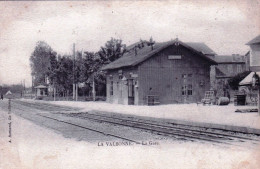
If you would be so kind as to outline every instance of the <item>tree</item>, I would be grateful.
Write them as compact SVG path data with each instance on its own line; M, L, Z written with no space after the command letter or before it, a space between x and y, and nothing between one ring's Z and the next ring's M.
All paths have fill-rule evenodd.
M100 57L100 60L102 64L106 64L114 61L122 56L126 51L126 45L124 44L122 44L122 40L113 38L112 38L108 41L107 41L104 47L102 46L98 53Z
M71 56L65 55L63 57L59 57L57 63L57 68L55 72L56 74L56 84L55 84L58 90L58 94L62 94L63 92L63 95L68 94L72 91L73 75L73 61L71 58Z
M228 83L231 88L231 89L236 90L238 90L239 83L247 76L252 72L250 71L245 71L241 73L240 73L228 80Z
M53 77L56 61L55 62L57 53L44 41L40 41L38 42L37 42L36 46L33 52L30 57L30 59L31 73L34 78L34 84L36 85L45 83L45 79L48 75L49 76L52 78L50 80L52 81L54 77Z
M126 45L124 44L122 44L122 40L120 39L111 38L110 40L106 42L104 46L101 46L100 50L95 54L94 53L94 57L92 60L88 60L92 62L91 66L88 68L90 69L92 73L89 79L89 82L93 83L93 79L96 79L95 80L95 87L97 90L97 94L100 95L104 95L105 97L106 91L106 78L104 72L101 71L101 67L114 61L123 56L126 51Z

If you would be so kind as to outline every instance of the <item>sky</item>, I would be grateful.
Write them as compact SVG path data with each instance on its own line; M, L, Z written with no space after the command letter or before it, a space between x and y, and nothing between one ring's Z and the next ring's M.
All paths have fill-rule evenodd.
M168 41L177 37L184 42L203 42L206 44L218 54L245 54L250 48L244 44L260 34L260 0L221 0L217 1L203 0L193 1L189 0L163 1L155 1L92 1L88 2L80 1L56 1L52 2L48 1L21 2L0 2L0 85L5 84L15 84L20 83L24 79L26 86L31 86L31 72L29 58L34 49L37 41L45 41L56 51L60 54L68 54L72 53L73 43L76 43L76 50L93 51L97 51L102 46L112 37L122 39L124 44L129 45L141 39L148 39L152 36L156 42Z

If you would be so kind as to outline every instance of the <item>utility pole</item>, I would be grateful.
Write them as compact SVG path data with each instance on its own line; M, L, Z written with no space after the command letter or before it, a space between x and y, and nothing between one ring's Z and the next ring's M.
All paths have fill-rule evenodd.
M53 89L54 97L54 101L56 101L56 87L54 83Z
M31 100L33 97L33 85L34 87L33 82L33 77L32 75L32 80L31 93Z
M76 92L75 97L77 98L74 100L78 101L78 79L76 77L76 87L75 85L76 89L75 90ZM83 48L81 52L81 56L83 59Z
M23 97L23 80L21 80L21 84L22 88L21 93L21 97Z
M95 85L95 72L93 72L93 88L92 86L93 92L92 90L93 94L93 101L97 100L96 99Z
M73 43L73 100L75 100L75 43Z
M257 102L258 100L257 105L258 113L260 116L260 79L259 75L256 74L258 73L254 73L257 75L257 82L258 80L257 87Z
M25 78L24 80L24 96L26 92L25 82Z

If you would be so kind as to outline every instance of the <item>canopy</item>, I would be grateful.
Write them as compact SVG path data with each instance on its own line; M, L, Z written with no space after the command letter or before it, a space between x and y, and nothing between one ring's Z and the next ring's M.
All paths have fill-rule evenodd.
M252 78L255 72L252 72L242 80L239 84L240 86L245 85L251 85L252 83ZM256 72L259 77L260 77L260 72Z
M40 86L36 86L35 88L47 88L49 87L42 85L38 85Z

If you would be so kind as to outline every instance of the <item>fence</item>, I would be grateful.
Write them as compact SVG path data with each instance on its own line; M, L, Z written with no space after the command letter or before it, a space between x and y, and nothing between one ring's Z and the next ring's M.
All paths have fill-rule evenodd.
M91 96L78 96L77 102L78 101L93 101L93 97ZM67 97L56 97L55 100L58 101L73 101L73 97L71 96ZM96 96L95 100L98 101L106 101L106 97L104 96ZM55 99L51 96L46 96L48 97L44 97L40 100L52 101Z

